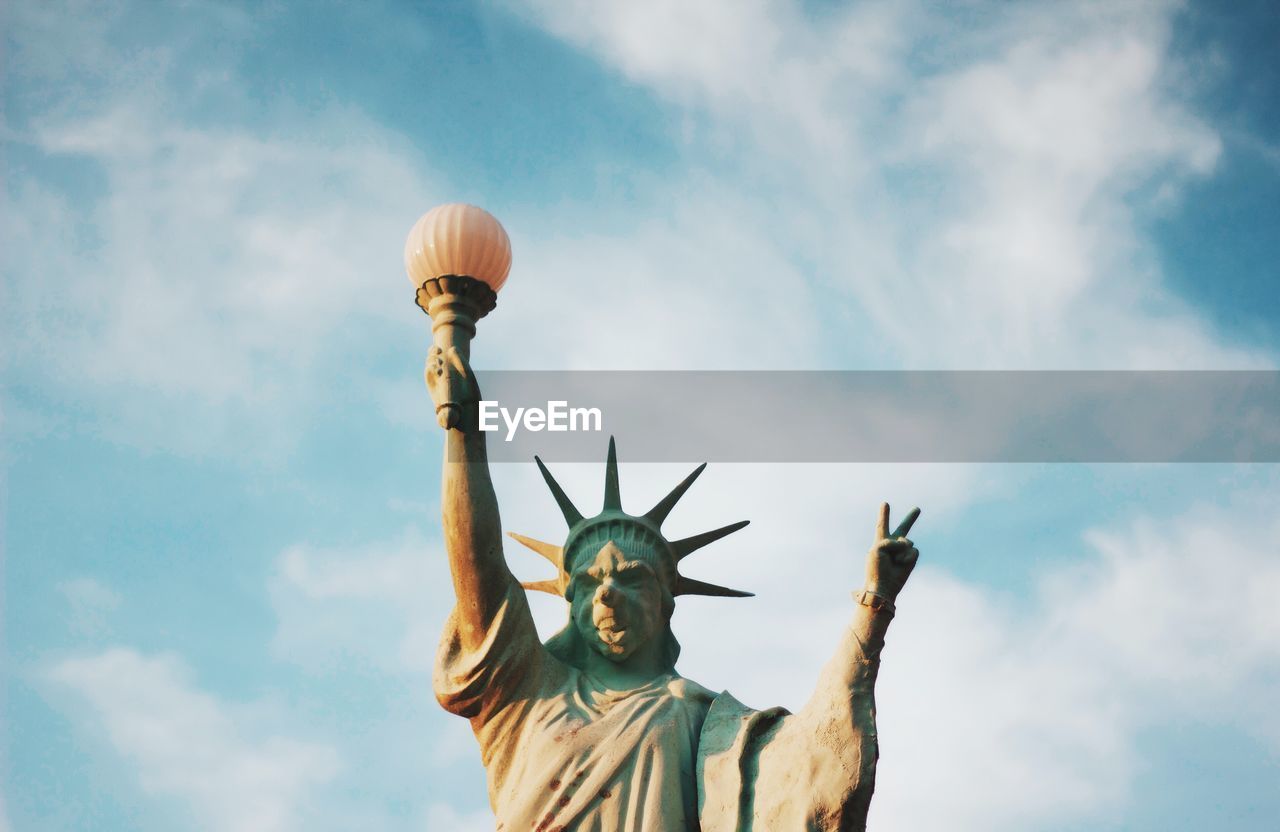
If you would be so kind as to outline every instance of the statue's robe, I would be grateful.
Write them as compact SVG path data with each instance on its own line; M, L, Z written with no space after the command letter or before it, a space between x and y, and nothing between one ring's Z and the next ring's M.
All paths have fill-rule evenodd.
M726 693L717 695L671 671L634 690L612 691L591 675L558 660L539 642L523 591L513 587L477 650L463 649L455 612L447 622L433 676L436 697L447 710L469 719L481 748L491 804L502 832L677 832L681 830L778 832L863 829L873 780L876 751L871 693L877 661L854 661L853 683L829 666L812 701L796 716L780 708L754 712Z

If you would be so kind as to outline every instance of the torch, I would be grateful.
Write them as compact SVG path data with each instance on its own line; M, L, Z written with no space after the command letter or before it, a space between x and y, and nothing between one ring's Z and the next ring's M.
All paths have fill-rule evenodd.
M431 318L433 343L446 354L452 346L469 362L470 343L476 332L476 322L496 306L496 294L507 279L511 264L511 248L509 238L501 224L487 211L472 205L454 203L435 207L422 216L409 232L405 249L407 275L416 288L416 303ZM436 413L439 425L447 429L458 426L461 416L461 403L450 388L446 403L437 406Z

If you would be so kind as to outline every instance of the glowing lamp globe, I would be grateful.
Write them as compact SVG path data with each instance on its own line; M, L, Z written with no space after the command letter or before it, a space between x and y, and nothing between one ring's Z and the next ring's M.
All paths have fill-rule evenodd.
M405 266L410 280L417 288L429 280L447 275L466 276L482 282L496 292L503 286L509 274L512 258L510 240L505 230L495 217L478 207L459 202L435 207L420 218L410 231L405 245Z

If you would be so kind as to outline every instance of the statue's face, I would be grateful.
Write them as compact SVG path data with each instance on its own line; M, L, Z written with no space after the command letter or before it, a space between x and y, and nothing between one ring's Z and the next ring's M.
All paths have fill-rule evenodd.
M572 612L574 623L583 638L590 647L613 661L622 662L658 635L665 624L662 613L662 590L658 576L648 563L630 559L610 541L597 554L594 560L578 567L572 577Z

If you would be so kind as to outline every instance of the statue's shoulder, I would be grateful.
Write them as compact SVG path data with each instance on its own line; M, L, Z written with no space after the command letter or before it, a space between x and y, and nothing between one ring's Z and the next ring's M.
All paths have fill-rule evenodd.
M718 694L689 679L677 675L672 677L668 683L668 690L675 698L695 703L703 707L709 707Z

